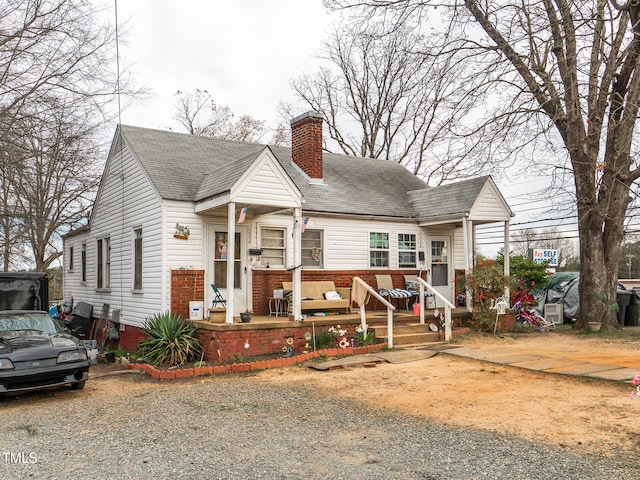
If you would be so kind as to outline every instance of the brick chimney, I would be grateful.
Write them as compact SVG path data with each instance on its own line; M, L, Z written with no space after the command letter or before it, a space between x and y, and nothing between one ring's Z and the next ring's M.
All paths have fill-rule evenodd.
M300 167L309 177L316 179L323 179L322 133L323 119L321 114L313 111L301 115L291 120L292 136L292 156L294 163Z

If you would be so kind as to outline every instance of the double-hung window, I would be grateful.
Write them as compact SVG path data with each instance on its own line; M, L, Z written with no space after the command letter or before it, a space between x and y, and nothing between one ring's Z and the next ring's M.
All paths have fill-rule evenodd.
M389 267L389 233L381 232L370 232L369 237L370 267L376 268L385 267Z
M69 272L73 272L74 270L74 250L75 250L73 246L70 246L69 249Z
M416 234L398 234L398 268L416 268Z
M86 284L87 278L87 246L84 242L81 246L81 280L82 284Z
M323 268L323 230L317 229L305 229L301 237L302 244L301 251L301 260L303 266L308 267Z
M285 267L286 241L286 229L282 228L261 228L260 232L261 236L261 246L262 252L260 262L262 266L269 267Z
M108 237L97 240L97 272L96 285L98 289L105 289L110 288L110 238Z
M141 291L143 287L142 276L142 229L140 228L134 230L133 235L133 254L134 260L133 265L134 269L133 276L133 289L137 291Z

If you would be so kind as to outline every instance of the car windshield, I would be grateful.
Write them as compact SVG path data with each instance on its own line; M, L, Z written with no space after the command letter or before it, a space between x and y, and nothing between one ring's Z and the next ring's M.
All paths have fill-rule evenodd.
M60 332L60 330L54 321L52 317L45 313L34 313L26 312L24 313L18 313L4 314L0 313L0 332L5 331L32 330L42 331L49 334Z

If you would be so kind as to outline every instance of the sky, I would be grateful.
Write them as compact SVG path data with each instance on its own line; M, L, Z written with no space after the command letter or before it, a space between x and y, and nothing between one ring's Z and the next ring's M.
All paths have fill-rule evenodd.
M183 2L164 0L117 0L118 20L123 39L120 45L120 64L132 67L136 82L151 90L150 96L142 101L131 104L122 112L122 123L138 126L164 129L178 126L173 117L176 91L208 90L216 104L228 106L236 116L247 114L272 126L278 122L277 108L280 101L294 101L289 82L304 73L314 73L321 65L317 58L332 18L322 5L322 0L190 0Z
M121 120L123 124L152 128L182 130L175 119L175 91L192 92L196 89L207 90L218 105L228 106L235 115L249 115L273 128L280 120L277 109L281 101L297 104L289 82L305 73L314 74L323 63L317 58L330 29L331 22L339 19L340 13L328 13L322 5L322 0L189 0L182 2L163 0L116 0L117 4L118 22L122 40L119 49L121 65L131 69L136 83L148 89L150 93L145 99L134 102L123 109ZM536 193L531 187L531 176L543 173L535 171L517 172L504 180L497 174L498 186L516 214L512 222L516 224L534 218L534 205L540 218L548 217L536 202ZM493 257L501 246L502 236L500 229L493 229L495 236L491 243L479 246L479 251ZM540 222L513 228L541 227ZM300 111L295 113L304 113L305 107L298 103Z

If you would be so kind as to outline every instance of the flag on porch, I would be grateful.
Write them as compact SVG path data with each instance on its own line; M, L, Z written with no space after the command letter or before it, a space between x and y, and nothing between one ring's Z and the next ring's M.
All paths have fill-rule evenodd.
M241 211L239 216L238 223L243 223L246 217L247 211L248 211L248 207L244 207Z
M301 233L304 233L306 229L307 224L309 220L309 217L305 217L302 224L301 229Z

